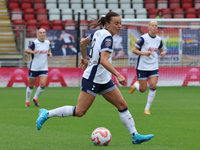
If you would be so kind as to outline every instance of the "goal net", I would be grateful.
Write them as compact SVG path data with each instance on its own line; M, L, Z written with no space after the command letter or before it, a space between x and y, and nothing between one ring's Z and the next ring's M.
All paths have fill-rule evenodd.
M164 47L164 50L166 54L165 58L163 58L159 55L158 59L159 63L159 77L158 86L200 86L200 19L153 19L158 22L158 30L157 35L159 35L162 39ZM138 56L132 53L132 49L135 44L139 39L142 34L148 33L148 24L152 19L122 19L122 29L120 35L122 38L122 46L124 46L124 57L113 56L112 62L115 68L116 68L126 77L128 82L126 86L131 86L137 79L135 65L136 67ZM114 77L112 77L115 83L119 85Z

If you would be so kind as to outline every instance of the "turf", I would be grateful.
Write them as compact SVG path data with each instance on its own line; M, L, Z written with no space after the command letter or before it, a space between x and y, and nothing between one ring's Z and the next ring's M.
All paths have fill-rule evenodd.
M36 120L38 116L39 108L51 109L66 105L76 105L77 99L81 88L46 88L44 92L39 98L40 108L34 106L33 102L31 102L31 107L28 108L24 107L25 103L25 88L0 88L0 149L5 150L50 150L60 150L64 149L73 150L94 150L92 149L125 150L133 149L142 150L194 150L200 148L199 127L200 117L198 116L200 111L200 87L157 87L157 93L151 108L151 115L143 115L148 89L144 94L136 91L131 95L128 92L130 88L124 87L120 89L128 105L128 107L135 121L136 127L140 134L148 134L152 133L156 136L148 142L143 143L139 145L133 145L129 134L126 129L120 121L117 109L109 103L104 100L102 96L97 96L93 104L86 114L86 115L80 118L73 117L63 118L55 117L47 120L39 132L36 128ZM106 127L111 131L112 137L110 144L106 147L98 147L93 145L91 139L91 132L98 127ZM36 88L34 88L32 96L35 92Z

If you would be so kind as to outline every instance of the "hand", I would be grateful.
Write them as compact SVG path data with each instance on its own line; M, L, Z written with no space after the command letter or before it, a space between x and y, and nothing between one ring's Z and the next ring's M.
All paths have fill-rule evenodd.
M35 50L34 49L33 54L37 54L39 51L40 50Z
M165 57L165 52L164 51L160 53L160 54L162 58Z
M126 83L125 77L120 74L117 76L117 78L118 80L121 85L125 85Z
M52 57L52 53L50 52L48 52L48 56Z
M88 60L83 58L82 57L80 64L79 62L79 66L77 66L81 69L85 69L86 68L88 64Z
M147 53L146 51L144 55L149 57L151 54L152 53L148 51Z

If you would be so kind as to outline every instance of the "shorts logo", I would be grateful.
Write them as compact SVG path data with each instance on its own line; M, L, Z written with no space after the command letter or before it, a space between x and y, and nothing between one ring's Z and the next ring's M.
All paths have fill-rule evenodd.
M92 90L94 90L95 86L94 84Z

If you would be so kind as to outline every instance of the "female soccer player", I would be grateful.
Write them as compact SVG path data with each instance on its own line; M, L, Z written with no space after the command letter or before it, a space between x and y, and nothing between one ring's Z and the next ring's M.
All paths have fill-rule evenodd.
M141 92L145 92L147 88L147 78L151 79L150 80L150 88L145 109L144 114L150 114L150 107L152 103L155 96L156 90L156 85L158 81L158 75L159 77L158 70L158 59L157 50L159 50L161 57L165 57L165 53L163 49L162 39L157 35L156 35L158 27L157 28L157 23L156 21L152 21L150 22L149 23L149 33L147 33L140 37L140 39L135 45L132 51L134 53L138 55L139 55L137 65L136 67L137 71L137 77L139 81L140 82L136 81L131 87L130 92L131 95L133 93L135 89L139 90Z
M100 25L106 26L106 29L97 30L97 31L81 41L80 44L80 49L82 56L81 61L78 68L86 69L83 74L81 90L80 94L78 98L77 106L65 106L57 108L52 110L40 109L39 116L37 120L37 129L40 130L43 124L47 119L55 116L60 117L65 117L72 116L81 117L85 114L92 104L97 94L103 95L106 100L114 105L118 110L120 118L122 122L127 129L132 138L132 144L139 144L145 141L147 141L154 137L154 134L146 135L142 135L138 134L137 130L136 130L134 121L127 107L127 104L123 98L122 95L117 87L112 81L109 72L116 76L120 84L124 85L126 82L125 78L115 69L109 61L109 57L111 57L112 48L113 40L112 36L115 34L119 34L121 27L121 17L117 13L113 12L109 12L104 16L99 19L97 23L92 25L93 29ZM88 66L87 53L87 44L91 44L91 47L89 55L90 59L89 65Z
M38 37L40 38L34 41L25 49L25 53L31 54L31 58L32 58L30 65L29 72L29 85L27 88L26 93L26 97L25 106L28 107L30 106L30 97L32 93L33 88L36 82L36 78L39 77L40 82L40 86L38 87L36 92L32 100L34 101L35 106L39 107L38 99L39 95L43 92L46 85L47 80L48 76L47 72L48 70L47 55L52 56L52 54L50 48L50 42L47 40L45 40L46 36L46 30L42 28L38 30Z

